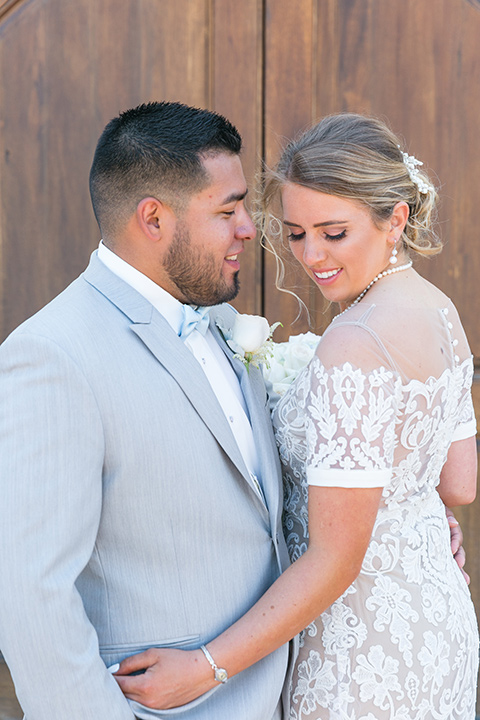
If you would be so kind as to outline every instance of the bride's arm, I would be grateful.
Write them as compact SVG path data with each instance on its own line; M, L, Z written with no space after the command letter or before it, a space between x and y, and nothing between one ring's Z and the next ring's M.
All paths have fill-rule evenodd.
M360 489L309 486L309 548L272 586L248 612L233 625L207 645L217 665L226 669L230 677L255 663L292 638L332 604L351 584L358 574L370 539L383 488ZM211 668L201 650L187 651L155 649L124 660L116 679L126 696L148 706L165 709L187 703L216 685ZM147 667L145 675L129 677L125 674Z
M449 507L468 504L474 501L476 494L477 470L477 456L476 439L475 436L452 442L448 452L447 460L440 474L440 482L437 489L445 505Z
M225 668L230 677L251 666L299 633L345 592L359 573L371 536L383 488L379 487L358 488L360 484L381 485L389 481L393 460L394 444L393 440L397 408L397 375L378 362L378 345L364 329L338 326L322 339L299 393L305 393L306 477L309 487L309 548L271 587L245 615L207 645L218 667ZM126 696L148 706L164 709L185 704L215 686L212 669L201 651L174 651L155 649L142 656L134 656L122 662L117 680ZM131 678L124 675L148 666L146 674ZM333 487L335 480L355 487ZM354 369L347 360L355 355L357 365ZM338 390L342 380L347 386L346 393ZM358 453L359 444L365 449Z

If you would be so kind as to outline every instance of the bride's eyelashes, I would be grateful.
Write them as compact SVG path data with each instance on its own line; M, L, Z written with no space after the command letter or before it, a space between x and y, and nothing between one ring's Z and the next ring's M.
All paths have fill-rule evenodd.
M333 242L342 240L346 235L346 228L339 233L335 235L331 235L325 232L324 238L328 240ZM291 242L293 242L304 239L305 235L304 231L300 233L294 233L292 232L287 235L287 239Z
M287 235L287 239L291 242L297 241L303 239L305 236L305 232L300 232L302 233L295 234L292 232Z
M334 241L338 241L343 239L346 235L346 229L335 235L331 235L327 233L325 233L325 237L327 240Z

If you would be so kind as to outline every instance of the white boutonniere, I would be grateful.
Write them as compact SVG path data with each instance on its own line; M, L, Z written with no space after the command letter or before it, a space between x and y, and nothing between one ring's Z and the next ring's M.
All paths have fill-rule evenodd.
M227 344L234 353L234 357L242 361L248 371L251 364L258 368L261 362L268 367L269 363L269 359L272 355L272 348L274 344L272 337L274 331L281 323L278 322L270 326L266 318L260 316L236 314L233 329L225 329L216 322Z
M321 337L311 332L306 332L308 333L291 336L287 342L277 343L272 342L272 355L268 366L263 366L263 372L265 379L272 383L273 389L277 394L282 395L293 382L303 368L306 367L313 357L316 348Z

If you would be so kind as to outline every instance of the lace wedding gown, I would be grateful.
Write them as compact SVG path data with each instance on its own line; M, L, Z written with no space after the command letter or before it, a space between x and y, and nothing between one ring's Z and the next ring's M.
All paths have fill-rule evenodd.
M360 575L338 600L303 632L291 690L290 720L447 720L473 720L478 659L478 629L469 590L451 554L448 523L436 487L451 441L475 435L475 422L470 393L473 367L468 345L454 306L437 290L441 307L408 308L359 304L334 321L323 336L316 356L279 402L272 416L284 470L285 502L285 532L292 562L305 551L308 543L308 484L354 487L384 487L381 503ZM350 359L338 365L339 348L350 347Z

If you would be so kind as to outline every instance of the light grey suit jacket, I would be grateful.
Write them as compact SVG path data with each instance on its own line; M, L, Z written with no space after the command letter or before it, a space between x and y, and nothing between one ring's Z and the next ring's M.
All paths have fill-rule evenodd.
M284 682L288 659L287 645L183 709L154 712L126 700L105 667L152 646L195 648L209 641L249 609L289 563L281 528L281 482L278 458L270 424L268 399L260 372L253 367L248 374L225 345L214 323L217 315L228 328L234 312L228 305L211 310L211 327L240 380L258 447L266 503L259 499L225 417L198 362L150 303L106 268L94 254L85 273L5 341L0 351L0 646L12 673L19 699L28 720L132 720L135 716L203 720L271 720Z

